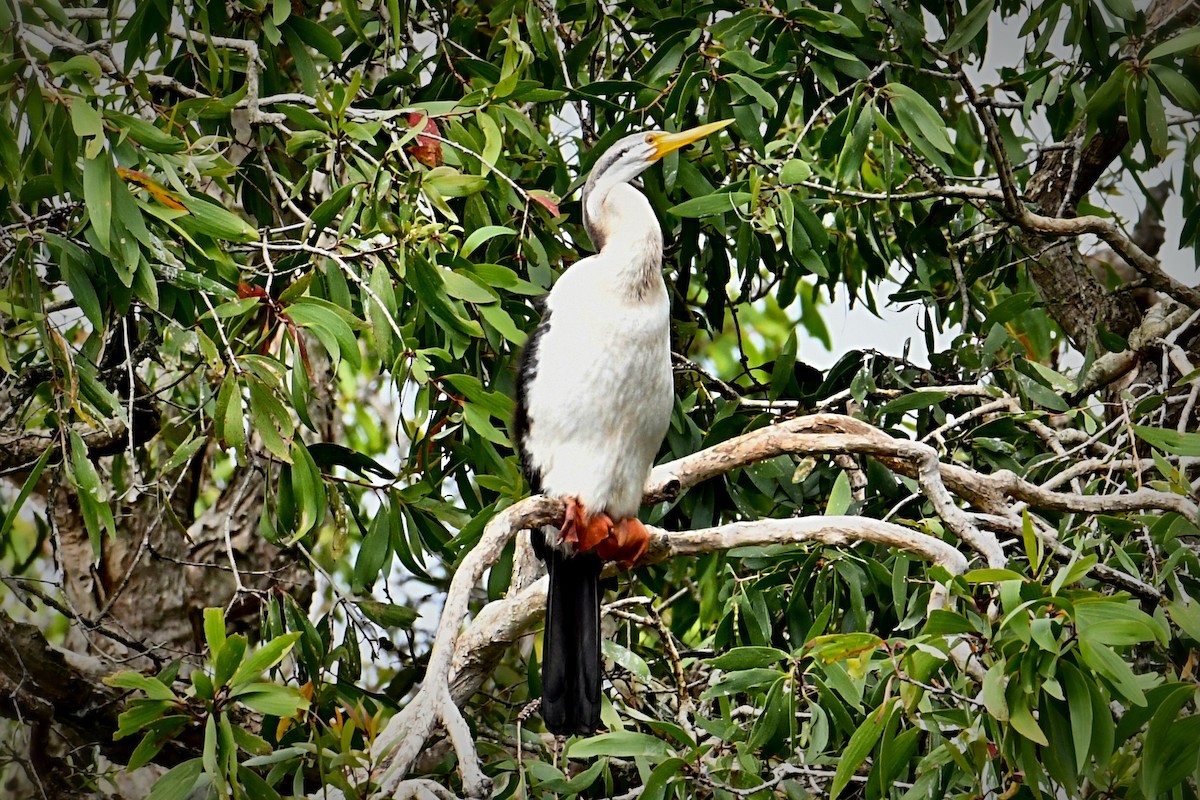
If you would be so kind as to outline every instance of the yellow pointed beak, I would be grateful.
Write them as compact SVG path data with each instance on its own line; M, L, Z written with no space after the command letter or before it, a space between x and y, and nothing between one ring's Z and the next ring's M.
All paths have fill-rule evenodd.
M649 136L655 149L651 158L658 160L669 153L679 149L708 135L724 128L732 123L733 118L702 125L679 133L656 133Z

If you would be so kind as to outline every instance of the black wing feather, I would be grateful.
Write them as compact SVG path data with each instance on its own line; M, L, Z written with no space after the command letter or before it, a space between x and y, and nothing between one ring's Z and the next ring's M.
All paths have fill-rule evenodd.
M545 632L543 641L541 714L548 730L557 735L590 734L599 726L601 702L600 603L601 595L599 579L602 563L593 553L584 553L568 556L547 545L547 537L557 533L550 529L531 531L531 541L536 555L546 563L549 579ZM525 476L533 493L542 491L542 475L533 465L528 438L532 422L528 406L528 388L537 377L538 352L542 339L550 329L550 311L545 308L541 321L520 353L512 431Z

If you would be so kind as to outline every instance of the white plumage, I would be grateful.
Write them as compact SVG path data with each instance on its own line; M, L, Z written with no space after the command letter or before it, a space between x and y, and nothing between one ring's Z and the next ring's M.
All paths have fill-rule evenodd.
M591 733L599 724L601 704L600 633L600 575L603 558L633 564L644 554L649 535L636 517L647 476L669 423L673 400L669 331L670 303L661 273L663 237L649 201L628 183L663 155L729 124L722 121L677 134L652 132L624 137L597 160L583 191L584 223L599 252L574 264L559 278L546 300L543 317L522 354L513 431L532 489L567 500L563 528L532 532L534 549L546 562L550 577L543 651L541 713L548 729L556 734Z
M574 495L589 512L605 511L615 520L637 514L645 481L669 422L672 404L669 328L669 300L660 270L662 242L658 224L648 201L627 183L609 190L609 206L617 205L634 213L623 214L639 236L611 238L601 253L575 263L558 281L546 300L547 326L538 339L534 380L528 382L526 400L530 424L525 446L531 468L541 474L542 491L555 496ZM634 248L621 246L629 241L638 242Z

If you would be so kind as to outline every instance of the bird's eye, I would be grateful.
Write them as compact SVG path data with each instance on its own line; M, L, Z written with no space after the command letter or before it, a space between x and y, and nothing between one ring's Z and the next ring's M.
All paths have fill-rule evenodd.
M647 134L645 137L645 143L648 144L653 144L654 142L654 137L651 135Z

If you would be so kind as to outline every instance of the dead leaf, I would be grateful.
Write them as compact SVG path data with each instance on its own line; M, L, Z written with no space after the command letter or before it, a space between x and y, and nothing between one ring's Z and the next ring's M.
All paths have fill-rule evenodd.
M408 113L407 121L410 128L417 127L424 120L423 131L416 136L416 143L406 148L418 161L429 167L436 167L443 163L442 143L437 139L423 134L428 133L440 136L440 131L436 123L432 118L417 112Z
M529 194L530 198L544 207L550 212L552 216L556 217L560 215L559 207L556 198L552 195L532 190Z
M125 181L142 187L152 194L159 202L168 207L176 210L187 211L186 207L175 195L149 176L142 172L117 166L116 170L119 176Z

